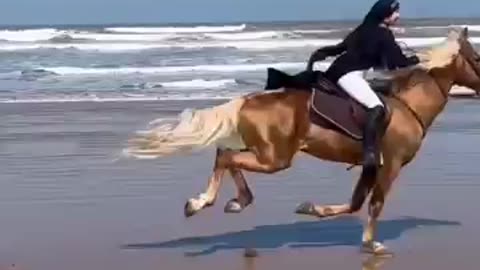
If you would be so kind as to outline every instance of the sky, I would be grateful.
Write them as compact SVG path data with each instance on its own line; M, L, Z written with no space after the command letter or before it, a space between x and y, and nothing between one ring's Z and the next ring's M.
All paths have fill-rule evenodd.
M208 23L270 21L284 21L299 20L303 21L320 20L355 20L363 17L375 0L213 0L0 0L0 25L56 24L97 24L120 23L187 23L204 22ZM429 17L480 17L480 0L400 0L402 16L410 18Z

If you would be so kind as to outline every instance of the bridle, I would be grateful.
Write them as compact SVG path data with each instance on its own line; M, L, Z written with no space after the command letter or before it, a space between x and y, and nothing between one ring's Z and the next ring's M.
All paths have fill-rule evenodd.
M399 96L393 93L391 96L396 100L400 102L413 116L417 122L420 126L422 131L422 139L426 136L427 130L427 126L423 121L419 114L405 101ZM445 93L441 88L437 81L435 79L435 83L445 102L447 101L448 97L448 93ZM406 48L405 50L408 51L413 52L415 55L417 52L415 49L411 48L404 42L398 42L403 44ZM410 73L407 79L409 80L413 74L413 73L414 72Z
M425 123L422 120L419 114L414 110L401 98L397 95L392 93L392 97L404 105L412 114L421 127L422 131L422 138L426 137L426 132L427 128ZM477 55L474 60L470 57L467 57L463 56L463 57L468 64L472 67L476 75L480 78L480 71L476 68L475 68L478 64L478 63L474 61L480 61L480 56ZM437 87L441 93L445 103L448 99L448 93L445 93L441 88L437 81L435 79L435 83ZM417 52L415 49L411 48L404 42L398 42L401 43L405 46L405 50L408 51L412 52L416 54ZM463 47L462 45L460 48L460 53L462 56ZM410 73L408 80L412 75L414 73Z

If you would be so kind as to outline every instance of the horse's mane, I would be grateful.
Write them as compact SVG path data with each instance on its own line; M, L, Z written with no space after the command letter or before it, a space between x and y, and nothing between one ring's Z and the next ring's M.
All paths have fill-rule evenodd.
M448 34L446 40L442 43L427 50L424 54L420 53L421 58L425 61L419 65L428 71L435 68L441 68L451 64L454 59L458 54L460 50L460 46L459 42L460 34L457 30L451 30Z
M430 79L429 71L445 67L451 64L460 51L460 47L459 40L460 34L458 30L453 29L449 32L445 41L417 54L421 61L419 64L412 67L392 72L392 80L395 86L394 92L405 90L412 86Z

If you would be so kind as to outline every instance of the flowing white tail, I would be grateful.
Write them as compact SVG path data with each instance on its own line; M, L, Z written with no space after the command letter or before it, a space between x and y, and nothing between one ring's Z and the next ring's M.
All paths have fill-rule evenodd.
M225 148L239 149L244 148L244 144L240 136L237 131L239 111L244 103L244 98L240 97L223 104L214 107L197 110L186 110L180 114L180 120L177 126L172 129L171 125L160 125L152 128L146 131L137 132L137 135L129 141L129 146L123 151L126 156L140 158L149 159L161 157L177 153L182 153L205 149L205 148L214 144L218 147ZM158 120L152 122L154 125Z

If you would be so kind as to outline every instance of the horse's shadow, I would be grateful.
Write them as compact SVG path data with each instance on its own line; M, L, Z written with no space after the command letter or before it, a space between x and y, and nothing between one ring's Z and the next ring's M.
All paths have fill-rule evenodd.
M251 230L241 231L209 236L183 238L164 242L140 243L124 245L123 248L130 249L156 249L187 248L196 247L202 250L195 252L186 252L185 255L190 256L195 256L208 255L223 250L242 249L246 248L265 249L272 249L287 246L291 248L321 247L342 246L356 246L360 245L360 240L363 229L362 221L358 217L349 216L340 218L315 222L298 222L290 224L268 225L257 226ZM377 239L382 241L398 239L405 232L421 227L452 226L457 226L462 224L458 222L428 219L411 217L405 217L392 220L379 221L378 231L378 235Z

